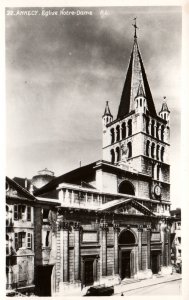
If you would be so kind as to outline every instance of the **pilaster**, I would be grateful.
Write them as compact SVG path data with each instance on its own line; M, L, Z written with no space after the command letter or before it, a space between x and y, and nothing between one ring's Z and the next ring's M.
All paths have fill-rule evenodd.
M114 274L119 274L118 263L118 233L120 229L118 224L114 224Z
M80 225L79 223L75 223L73 229L74 227L74 280L76 281L80 280L80 275L79 277L80 271Z

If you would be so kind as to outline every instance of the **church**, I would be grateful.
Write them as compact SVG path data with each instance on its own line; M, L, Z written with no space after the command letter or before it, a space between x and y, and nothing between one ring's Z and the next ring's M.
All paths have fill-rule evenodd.
M52 294L60 293L73 288L81 290L85 287L99 284L112 285L126 278L141 279L150 278L155 274L171 274L170 240L171 228L170 205L170 168L169 159L170 137L170 113L165 98L162 102L161 112L157 113L139 48L135 22L134 39L126 76L116 119L113 118L108 101L102 117L103 155L102 160L83 166L53 179L48 184L33 192L36 199L50 203L57 203L56 238L52 244L53 251L56 255L56 259L53 265L53 287Z

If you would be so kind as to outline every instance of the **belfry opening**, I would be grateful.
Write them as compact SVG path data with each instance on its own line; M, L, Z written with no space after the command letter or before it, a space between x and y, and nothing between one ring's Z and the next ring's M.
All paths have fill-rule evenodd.
M119 193L131 195L135 195L135 192L133 184L126 180L124 181L122 181L119 186Z

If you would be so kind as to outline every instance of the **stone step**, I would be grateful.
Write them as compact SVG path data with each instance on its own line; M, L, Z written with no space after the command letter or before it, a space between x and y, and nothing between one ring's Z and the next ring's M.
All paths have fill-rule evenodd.
M129 284L139 282L140 280L132 278L126 278L121 281L121 285Z

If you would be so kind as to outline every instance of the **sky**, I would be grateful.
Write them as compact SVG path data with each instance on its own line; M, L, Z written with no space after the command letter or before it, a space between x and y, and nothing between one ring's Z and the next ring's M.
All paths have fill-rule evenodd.
M46 167L54 172L58 176L79 166L87 164L102 158L102 117L107 99L114 118L116 117L133 44L134 29L132 25L134 17L137 17L138 35L138 42L157 113L161 108L164 95L171 113L171 198L174 206L179 206L179 189L178 178L180 162L180 136L181 106L180 97L181 55L181 9L177 7L161 7L134 7L78 8L65 8L65 12L91 11L93 15L61 15L62 8L32 8L18 9L24 11L37 11L37 15L29 16L22 16L16 13L17 9L9 8L6 14L6 140L6 175L11 177L17 176L31 178L40 170ZM58 15L43 16L44 10L53 12ZM11 10L18 15L10 15Z

